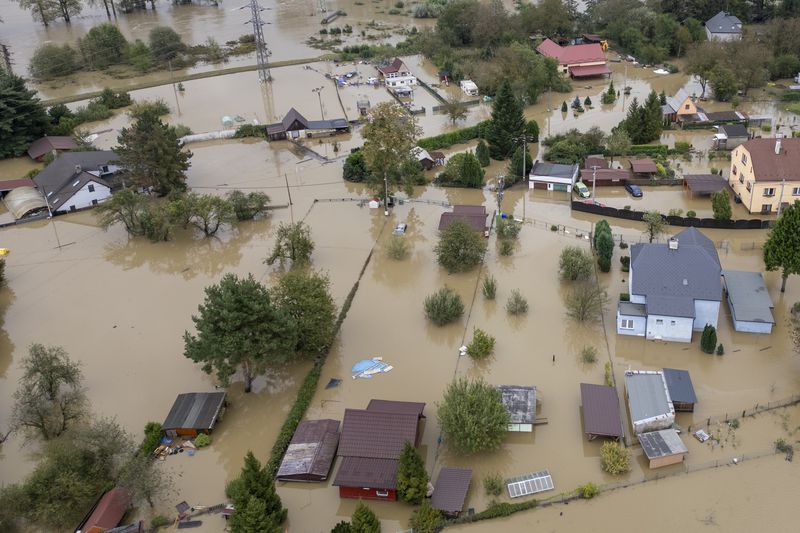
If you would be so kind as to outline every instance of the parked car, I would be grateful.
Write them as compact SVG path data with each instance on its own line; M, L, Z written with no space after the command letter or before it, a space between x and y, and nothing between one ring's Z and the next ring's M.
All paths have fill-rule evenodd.
M595 205L601 207L606 207L606 205L593 199L589 199L587 200L583 200L583 203L586 204L591 205Z
M403 223L398 223L400 224L397 224L393 232L394 235L404 235L406 231L407 227L407 224Z
M581 198L590 198L591 194L587 186L581 181L577 181L573 188L574 192Z
M630 183L626 183L625 188L633 197L637 197L638 198L643 196L643 192L642 191L638 185Z

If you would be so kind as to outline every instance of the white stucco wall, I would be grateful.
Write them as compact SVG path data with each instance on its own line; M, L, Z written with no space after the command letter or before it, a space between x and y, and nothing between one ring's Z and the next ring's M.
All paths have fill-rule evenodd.
M623 315L618 312L617 313L617 333L621 335L640 336L644 336L646 331L647 317ZM633 320L634 324L634 329L623 329L620 322L624 319L629 320Z
M758 333L771 334L773 324L769 323L758 322L740 321L734 321L734 326L735 330L739 332Z
M693 326L693 318L663 316L661 315L648 315L646 329L646 338L660 340L682 342L691 342Z
M79 190L74 193L71 198L65 201L56 212L62 213L70 211L73 205L75 209L81 209L92 206L92 201L96 200L98 204L111 196L111 192L109 187L95 182L88 182ZM94 189L93 193L88 190L91 184ZM53 197L49 200L53 201Z
M706 27L707 40L712 41L728 41L741 40L741 33L712 33L708 27Z
M632 426L633 424L634 433L638 435L642 433L661 430L670 428L674 423L675 419L674 412L665 414L641 420L633 421Z
M701 331L703 330L706 324L710 324L717 329L720 301L694 300L695 310L694 330Z

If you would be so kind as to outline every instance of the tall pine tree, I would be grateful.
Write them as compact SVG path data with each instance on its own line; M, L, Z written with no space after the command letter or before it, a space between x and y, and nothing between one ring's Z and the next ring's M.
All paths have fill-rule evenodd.
M262 531L269 533L280 530L279 526L286 520L287 510L283 508L281 499L276 492L273 477L266 467L261 465L252 452L248 451L245 457L244 464L239 477L230 482L226 491L236 510L235 515L242 513L240 521L231 520L231 528L233 532ZM266 529L248 530L249 524L259 516ZM263 520L269 518L269 523Z
M523 114L523 107L520 101L514 96L510 82L506 78L501 85L494 99L491 122L486 135L491 157L497 160L502 160L511 157L516 146L515 138L522 136L525 132L525 120Z
M763 248L763 256L766 270L773 271L780 269L782 278L781 292L785 292L786 283L789 275L800 274L800 202L796 200L793 204L783 209L775 224L770 231Z
M33 141L43 136L48 122L48 118L34 91L26 88L24 80L20 77L0 71L0 159L19 156L25 153Z
M642 139L637 144L649 143L659 140L663 127L663 117L662 110L658 94L654 91L651 91L647 98L643 107L643 120L645 125Z
M229 528L232 533L281 533L282 529L280 524L276 523L275 518L267 512L265 502L251 495L245 504L235 504L235 512L230 516Z
M422 502L427 492L428 475L425 469L423 460L419 453L410 442L406 441L398 461L397 482L397 489L400 499L408 503L416 505Z

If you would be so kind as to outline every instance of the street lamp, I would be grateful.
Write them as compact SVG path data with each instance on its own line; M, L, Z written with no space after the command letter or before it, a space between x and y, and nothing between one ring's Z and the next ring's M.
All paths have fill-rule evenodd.
M324 113L322 105L321 96L321 91L326 87L322 86L317 88L312 89L312 92L317 94L319 98L320 109L322 118L323 121L324 119Z

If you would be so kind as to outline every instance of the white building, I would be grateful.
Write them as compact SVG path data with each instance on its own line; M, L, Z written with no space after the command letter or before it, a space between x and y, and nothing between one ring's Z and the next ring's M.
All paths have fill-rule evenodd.
M723 11L721 11L705 23L707 37L709 41L713 40L724 41L740 40L742 36L742 23L740 19Z
M112 151L63 152L33 179L54 214L78 210L96 205L111 196L111 186L105 179L121 169L113 163L118 156Z
M471 80L462 80L460 83L460 88L466 95L471 96L479 96L479 91L477 85Z
M387 87L409 87L417 84L417 77L410 73L408 68L401 59L395 58L392 63L376 68Z
M579 165L569 165L536 161L528 176L530 189L545 189L549 191L556 191L569 192L577 180L580 170Z

